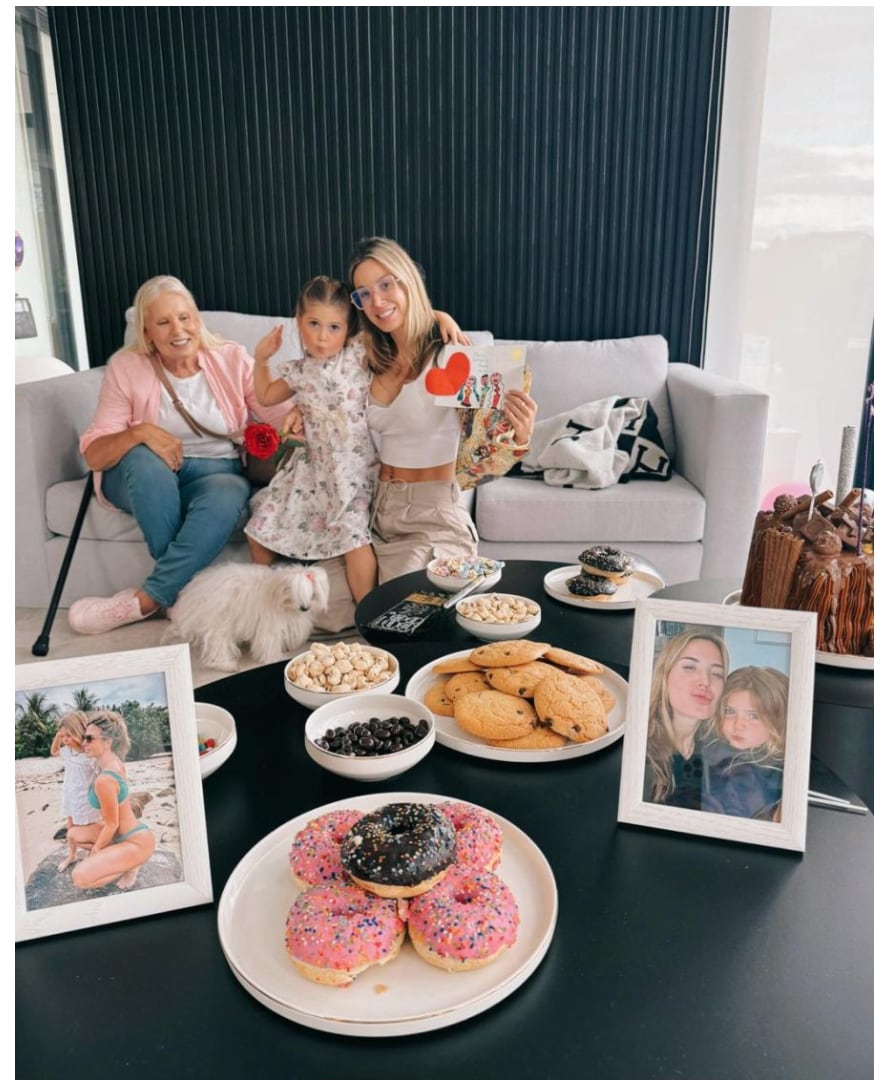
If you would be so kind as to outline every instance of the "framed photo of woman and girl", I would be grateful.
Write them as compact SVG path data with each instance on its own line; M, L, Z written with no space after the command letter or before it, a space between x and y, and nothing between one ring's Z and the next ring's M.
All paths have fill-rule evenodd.
M212 890L188 646L180 645L16 666L15 700L16 832L16 942L212 901Z
M807 613L649 599L638 603L635 615L618 821L799 851L805 848L816 632L816 616Z

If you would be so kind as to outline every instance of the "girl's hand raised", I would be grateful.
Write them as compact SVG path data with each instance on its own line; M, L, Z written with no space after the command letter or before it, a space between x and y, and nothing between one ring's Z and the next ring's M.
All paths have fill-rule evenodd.
M283 340L283 324L278 324L258 342L254 350L254 358L257 363L265 363L281 349Z

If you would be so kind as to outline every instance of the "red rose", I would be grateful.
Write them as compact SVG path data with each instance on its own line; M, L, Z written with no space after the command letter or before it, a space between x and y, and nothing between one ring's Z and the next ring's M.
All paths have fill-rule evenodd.
M247 453L260 459L266 459L271 457L277 452L280 441L277 431L272 425L264 423L251 423L246 428L244 434L244 445Z

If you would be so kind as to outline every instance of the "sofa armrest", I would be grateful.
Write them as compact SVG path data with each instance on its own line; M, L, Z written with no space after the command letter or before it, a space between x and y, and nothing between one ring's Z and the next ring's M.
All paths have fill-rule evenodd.
M669 363L667 386L675 429L676 447L675 469L702 493L706 501L701 578L742 578L753 524L759 501L769 401L768 395L737 382L684 363Z
M103 369L87 372L79 372L35 382L16 385L15 439L15 529L17 601L39 601L49 599L50 577L47 569L45 543L53 534L47 529L45 500L48 487L58 482L85 477L86 467L78 451L79 434L85 429L95 411Z

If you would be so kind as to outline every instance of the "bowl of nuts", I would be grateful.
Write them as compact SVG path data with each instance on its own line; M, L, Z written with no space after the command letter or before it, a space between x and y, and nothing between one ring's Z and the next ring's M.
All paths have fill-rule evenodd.
M504 565L502 561L471 555L462 556L440 556L429 562L426 568L426 575L430 582L439 589L454 592L461 589L478 576L485 575L486 579L479 587L485 591L499 581Z
M348 778L366 781L384 780L399 774L418 763L432 748L435 738L434 718L422 703L399 694L355 694L316 709L307 719L305 729L305 748L311 759L327 770Z
M394 691L400 680L398 659L386 651L364 644L339 642L334 644L313 643L308 650L290 660L284 670L285 689L292 698L305 707L314 709L330 702L358 693L387 694Z
M471 635L480 640L487 642L524 637L540 624L542 617L540 606L534 600L521 596L503 593L488 593L469 596L455 606L457 623Z

